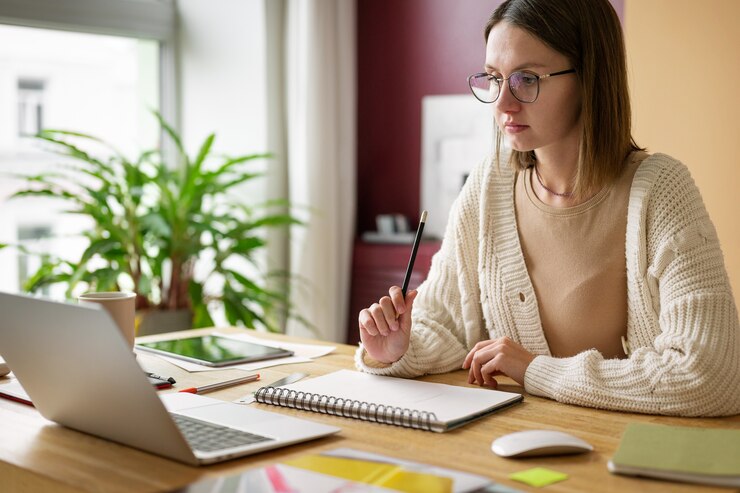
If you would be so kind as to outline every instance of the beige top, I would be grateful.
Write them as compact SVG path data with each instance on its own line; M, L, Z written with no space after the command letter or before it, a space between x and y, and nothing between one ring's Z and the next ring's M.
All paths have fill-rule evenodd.
M637 169L631 186L624 243L627 280L627 358L605 358L600 351L589 349L568 357L554 357L542 328L537 301L520 245L514 202L515 175L509 167L488 160L472 171L451 211L441 250L434 256L427 280L421 285L412 312L412 327L409 349L400 360L381 368L369 367L361 344L354 359L358 369L374 374L413 377L427 373L442 373L459 369L467 353L477 342L491 338L509 337L536 356L526 370L524 386L527 392L568 403L622 411L689 416L716 416L740 414L740 321L724 264L718 238L696 186L686 166L667 155L657 153L645 158Z
M519 238L527 269L533 285L544 334L552 355L558 357L573 356L585 350L596 349L606 358L625 358L621 340L627 331L627 277L625 259L625 241L629 195L634 174L645 153L633 153L627 166L618 181L604 188L589 200L574 207L558 208L547 205L538 198L532 187L533 167L517 175L515 189L515 207Z

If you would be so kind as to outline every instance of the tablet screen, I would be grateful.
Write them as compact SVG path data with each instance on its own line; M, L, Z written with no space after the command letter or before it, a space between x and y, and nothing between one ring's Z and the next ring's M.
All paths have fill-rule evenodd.
M291 356L293 352L282 349L220 336L205 335L196 337L136 344L139 348L212 366L219 366Z

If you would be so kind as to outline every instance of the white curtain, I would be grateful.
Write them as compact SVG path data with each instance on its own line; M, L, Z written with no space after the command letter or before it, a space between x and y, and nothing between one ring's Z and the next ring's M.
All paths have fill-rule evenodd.
M281 255L293 277L291 300L297 312L315 327L315 333L296 320L287 320L286 334L343 342L346 336L348 316L351 257L355 219L356 130L355 2L346 0L266 0L267 28L268 104L268 143L272 149L280 149L278 162L284 167L283 173L274 173L273 194L284 188L296 214L307 222L307 226L293 228Z

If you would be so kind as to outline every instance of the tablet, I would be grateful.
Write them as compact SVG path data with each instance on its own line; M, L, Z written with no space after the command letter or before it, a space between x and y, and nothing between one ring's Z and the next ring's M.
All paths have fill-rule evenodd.
M191 338L167 340L154 342L140 343L135 346L139 349L192 362L208 366L218 367L242 363L252 362L292 356L294 352L286 350L231 338L212 335L205 335Z

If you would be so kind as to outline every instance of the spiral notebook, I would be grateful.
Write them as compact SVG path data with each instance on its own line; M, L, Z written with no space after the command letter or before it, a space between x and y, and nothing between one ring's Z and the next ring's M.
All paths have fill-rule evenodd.
M470 388L398 378L373 375L349 370L341 370L329 374L278 388L262 387L254 394L257 402L369 421L437 432L444 432L464 425L474 420L521 401L522 394L485 389Z

